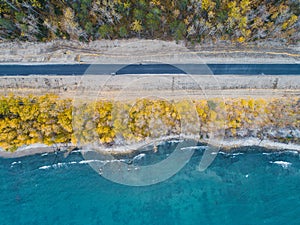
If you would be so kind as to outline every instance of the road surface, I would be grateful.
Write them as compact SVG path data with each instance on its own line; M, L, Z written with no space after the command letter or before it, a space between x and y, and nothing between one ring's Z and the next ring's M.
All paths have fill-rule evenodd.
M33 75L81 75L85 74L102 75L117 74L115 75L130 74L180 74L184 73L194 75L214 74L217 75L300 75L300 64L206 64L177 64L173 65L165 64L134 64L130 65L118 64L92 64L94 65L86 64L50 64L46 65L0 65L0 76L15 76L20 75L24 76Z

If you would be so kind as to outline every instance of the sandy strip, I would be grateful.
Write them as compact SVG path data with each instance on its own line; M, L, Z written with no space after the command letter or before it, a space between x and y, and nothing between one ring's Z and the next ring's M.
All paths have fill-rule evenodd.
M14 152L2 151L0 149L0 157L5 158L17 158L31 155L38 154L47 153L51 153L56 151L55 148L51 147L37 147L35 148L30 148L26 150L18 150Z
M295 151L300 152L300 145L295 144L291 143L282 143L276 142L269 140L261 140L257 138L242 138L240 139L226 139L222 141L215 141L214 144L215 147L219 148L220 151L227 152L232 152L236 151L236 148L254 146L258 147L262 147L274 152L283 151ZM65 157L69 156L68 155L75 147L70 145L69 148L63 147L58 148L53 146L43 147L37 147L34 145L32 146L26 146L21 148L14 152L10 152L4 151L0 149L0 157L5 158L17 158L37 154L49 153L58 152L64 152ZM115 146L110 148L100 147L93 150L101 152L105 154L129 154L149 144L157 145L164 140L162 139L156 140L145 142L137 143L129 145ZM200 140L201 143L207 143L207 140ZM166 141L171 139L165 138ZM84 151L83 149L78 151Z

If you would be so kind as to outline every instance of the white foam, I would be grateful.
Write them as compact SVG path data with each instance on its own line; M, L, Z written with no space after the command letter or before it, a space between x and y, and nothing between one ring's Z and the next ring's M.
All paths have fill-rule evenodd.
M174 139L176 140L170 140L167 142L172 143L181 143L183 140L176 139L178 140Z
M261 153L264 155L270 155L274 153L266 152Z
M21 161L16 161L11 163L11 168L15 167L14 166L14 165L19 164L21 164Z
M228 153L220 151L219 153L218 151L218 154L227 155Z
M42 169L43 170L52 168L56 169L64 167L67 167L68 164L74 164L72 163L56 163L58 164L48 165L47 165L39 167L39 169Z
M72 153L80 153L84 150L73 150Z
M99 162L104 163L102 162L106 163L108 161L94 160L83 160L78 163L80 164L87 164L95 162Z
M213 153L215 154L219 154L232 156L236 157L235 156L246 154L242 152L234 152L236 153L226 152L220 151L218 152Z
M53 164L52 167L56 169L56 168L60 168L65 166L68 164L64 163L56 163L58 164Z
M242 155L245 153L239 152L236 153L232 153L233 156Z
M190 147L184 147L180 149L182 150L204 150L208 148L207 146L188 146Z
M140 160L146 156L146 154L142 153L138 155L133 158L133 161L137 161Z
M49 169L52 167L50 166L43 166L39 167L40 170L44 170Z
M20 164L22 162L20 161L16 161L11 164L11 165Z
M292 165L292 163L284 161L270 161L270 163L276 164L281 166L285 169Z
M73 165L78 163L74 161L66 163L59 163L51 165L46 166L42 166L38 168L41 170L44 170L52 168L55 169L63 167L67 167L69 165Z
M289 150L285 152L290 153L294 155L298 155L299 153L299 151L291 150Z

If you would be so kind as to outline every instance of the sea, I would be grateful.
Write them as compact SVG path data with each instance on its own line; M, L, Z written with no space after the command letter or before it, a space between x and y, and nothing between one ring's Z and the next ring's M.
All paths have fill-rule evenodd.
M235 149L229 153L221 149L212 163L205 171L199 171L197 167L204 152L203 147L196 150L191 158L183 168L173 176L159 183L146 186L129 186L113 182L103 177L91 167L80 151L74 151L67 156L62 152L38 154L14 159L0 158L0 225L25 224L48 225L61 224L68 225L85 224L114 225L195 225L206 224L227 225L240 224L245 225L270 224L300 224L300 154L295 151L279 151L258 147L243 147ZM136 159L141 161L141 165L155 163L160 159L166 158L169 153L162 144L157 151L145 153ZM125 158L124 162L131 162L127 159L134 156L121 156Z

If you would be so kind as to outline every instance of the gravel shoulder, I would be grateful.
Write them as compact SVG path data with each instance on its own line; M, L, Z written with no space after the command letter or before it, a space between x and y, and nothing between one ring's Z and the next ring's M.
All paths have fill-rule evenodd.
M180 99L187 98L196 99L221 97L228 98L244 97L261 98L265 98L295 96L300 96L300 80L299 76L260 76L212 75L191 76L181 75L128 75L124 76L96 75L88 75L84 76L26 76L0 77L0 95L8 95L12 93L16 95L29 95L27 94L41 95L49 93L57 94L63 98L72 98L80 96L83 98L102 98L116 100L124 98L131 99L135 99L144 96L159 96L166 97L170 99Z

